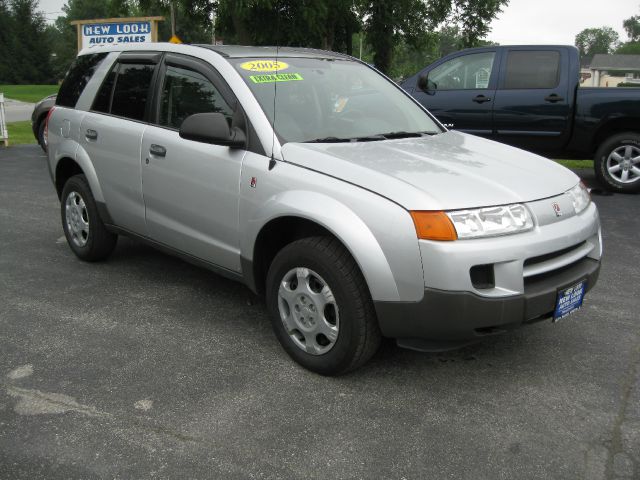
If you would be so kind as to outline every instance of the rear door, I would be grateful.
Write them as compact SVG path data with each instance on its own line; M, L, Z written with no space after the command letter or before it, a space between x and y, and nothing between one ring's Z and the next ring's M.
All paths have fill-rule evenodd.
M85 116L80 129L80 143L91 159L100 182L108 211L115 224L120 227L141 235L146 235L145 214L142 193L142 183L140 159L140 149L143 133L147 127L148 101L158 61L162 56L157 53L123 53L105 78L94 100L90 111Z
M416 87L412 95L442 122L449 128L487 137L492 135L492 109L498 74L499 54L496 50L485 50L480 52L470 53L463 53L443 60L420 74L427 74L430 84L436 87L425 92Z
M569 138L573 102L569 90L569 58L567 49L535 46L506 48L503 54L500 80L495 95L493 115L496 134L496 140L529 150L541 152L549 152L560 150Z
M154 106L155 111L152 124L145 131L142 139L143 185L147 227L151 238L163 244L234 272L240 272L240 256L238 226L239 187L241 168L245 150L186 140L179 137L179 128L187 117L196 113L219 112L226 116L230 124L236 120L234 113L243 116L234 96L219 74L209 64L190 57L174 54L166 54L161 71Z

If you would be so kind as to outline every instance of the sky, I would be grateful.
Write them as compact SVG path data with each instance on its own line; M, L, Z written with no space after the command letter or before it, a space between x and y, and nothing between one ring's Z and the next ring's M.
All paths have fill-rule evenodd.
M504 45L511 44L573 44L577 33L586 28L609 26L617 30L622 41L628 40L622 26L622 20L640 13L640 0L510 0L508 6L504 7L502 13L492 23L492 30L487 39ZM46 12L48 21L53 21L60 13L65 0L40 0L40 9Z
M514 44L574 44L575 36L581 31L586 28L609 26L618 32L621 41L628 41L627 35L622 26L623 20L640 13L640 0L510 0L508 6L503 8L503 12L491 24L492 30L487 38L503 45Z

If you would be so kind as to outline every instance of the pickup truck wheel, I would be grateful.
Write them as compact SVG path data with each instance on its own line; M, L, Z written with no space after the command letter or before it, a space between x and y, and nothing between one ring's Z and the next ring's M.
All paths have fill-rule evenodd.
M85 176L81 175L75 175L68 180L64 186L61 201L61 214L64 233L71 250L81 259L87 261L97 261L105 258L114 250L117 240L117 236L107 230L99 216L96 204Z
M328 237L309 237L290 243L278 253L270 266L267 277L267 304L276 336L289 355L303 367L324 375L338 375L361 366L377 351L381 340L381 336L372 301L365 281L356 263L346 249L335 239Z
M613 136L602 143L596 154L594 164L596 176L601 183L612 191L632 193L640 191L640 134L629 132Z

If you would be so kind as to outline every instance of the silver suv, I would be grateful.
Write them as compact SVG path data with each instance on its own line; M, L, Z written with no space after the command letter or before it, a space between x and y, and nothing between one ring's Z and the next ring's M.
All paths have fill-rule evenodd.
M114 249L118 235L131 236L246 284L251 290L264 295L276 335L288 354L306 368L324 374L339 374L362 365L374 354L383 336L393 338L403 347L427 351L454 348L543 319L557 320L580 308L585 294L596 283L602 251L598 213L584 186L572 172L546 159L502 144L448 130L394 83L364 63L344 55L309 49L156 44L82 51L66 77L48 120L49 170L61 201L62 224L70 247L82 261L104 260Z

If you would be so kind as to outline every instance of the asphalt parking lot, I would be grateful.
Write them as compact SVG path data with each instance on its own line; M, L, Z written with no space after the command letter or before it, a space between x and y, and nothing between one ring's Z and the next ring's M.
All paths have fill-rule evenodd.
M554 325L546 322L454 352L427 354L402 350L388 343L366 367L341 378L326 378L304 371L287 357L272 333L263 303L242 286L123 238L112 257L105 263L87 264L77 260L64 241L57 200L41 151L35 145L0 150L0 478L23 479L52 478L203 478L586 479L640 478L640 314L638 245L640 195L595 196L604 226L605 255L599 282L580 312ZM583 172L586 182L594 182L591 172Z

